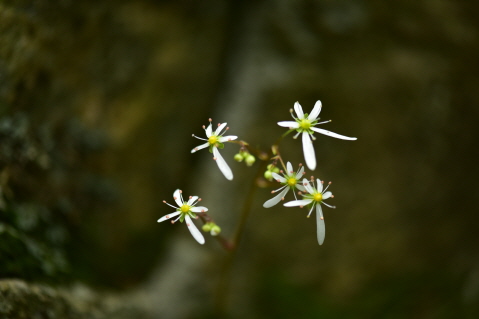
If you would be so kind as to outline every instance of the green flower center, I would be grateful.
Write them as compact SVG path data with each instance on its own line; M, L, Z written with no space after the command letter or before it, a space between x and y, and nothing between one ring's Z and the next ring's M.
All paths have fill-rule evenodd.
M208 140L209 144L211 145L215 145L218 141L218 137L213 135L209 137Z
M287 184L292 187L296 185L297 184L297 180L293 177L292 177L287 180Z
M300 128L305 129L303 130L307 130L310 129L311 125L311 122L307 119L303 119L301 120L300 120L299 124Z
M317 202L321 202L323 197L321 193L316 193L315 195L314 193L313 199Z
M183 204L180 208L181 212L185 214L189 212L191 208L189 205L185 204Z

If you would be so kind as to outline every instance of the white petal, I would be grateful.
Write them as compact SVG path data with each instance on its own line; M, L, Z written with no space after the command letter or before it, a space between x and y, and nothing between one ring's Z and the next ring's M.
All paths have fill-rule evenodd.
M204 212L208 211L208 208L202 206L198 206L196 207L192 207L190 210L193 212L197 213Z
M177 216L181 213L177 211L176 212L169 214L168 214L164 216L159 219L158 220L157 222L159 223L169 219L173 217Z
M222 123L222 125L221 123L215 131L215 135L219 135L220 133L227 124L228 123Z
M293 170L292 164L289 162L288 161L286 166L287 170L287 175L290 175Z
M191 216L186 215L185 217L185 221L188 228L190 232L195 239L198 243L203 244L205 243L205 240L202 234L201 233L193 223L190 217Z
M308 199L304 200L304 199L302 200L296 200L288 202L283 205L286 207L303 206L305 206L309 204L313 201L312 199Z
M239 137L235 136L232 136L232 135L230 136L225 136L221 137L217 140L220 140L218 141L222 143L227 142L231 140L235 140Z
M330 198L332 196L332 192L328 191L323 194L322 195L322 199L324 200Z
M316 166L316 161L314 149L311 138L307 132L303 132L302 135L303 150L306 164L310 170L314 170Z
M301 105L300 106L299 102L295 102L294 107L294 109L299 119L304 119L304 115Z
M206 135L208 138L212 135L212 124L210 123L208 127L205 129Z
M182 197L179 189L175 190L175 191L173 195L173 197L178 206L181 207L183 204Z
M323 189L323 182L322 184L320 179L317 179L317 191L321 193Z
M321 110L322 105L320 100L318 100L315 104L314 108L313 109L309 115L308 118L310 121L315 121L318 116Z
M301 167L297 174L296 175L296 179L300 180L299 179L303 176L304 169L304 166L301 166Z
M287 179L286 181L286 178L283 177L278 174L273 172L272 175L275 180L279 180L280 183L286 183Z
M322 134L340 139L347 140L357 140L357 138L355 137L349 137L338 134L330 131L314 127L311 127L312 130L321 134Z
M314 190L307 179L305 178L304 177L302 184L304 188L305 188L308 193L313 194L314 192Z
M276 123L280 126L288 128L299 128L299 123L295 121L283 121Z
M220 170L228 180L232 180L233 178L233 174L230 168L225 161L219 152L216 147L213 147L213 154L216 159L217 164Z
M263 204L263 207L268 208L269 208L279 203L284 196L288 193L289 189L289 187L285 187L280 193L271 199L267 201Z
M195 147L195 148L191 150L191 153L194 153L199 150L205 148L209 146L209 145L208 141L207 143L203 144L200 145Z
M302 192L305 192L306 190L306 188L299 183L297 183L295 187Z
M318 203L318 205L316 205L316 209L317 229L317 238L319 245L322 245L324 241L325 235L325 225L324 218L322 219L323 216L321 207Z
M198 196L193 196L188 200L187 204L191 206L198 198Z

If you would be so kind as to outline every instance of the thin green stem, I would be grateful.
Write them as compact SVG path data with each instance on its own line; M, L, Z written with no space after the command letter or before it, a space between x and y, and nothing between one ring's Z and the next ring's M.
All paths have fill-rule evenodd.
M217 289L216 304L216 310L218 317L224 317L227 304L227 300L231 278L231 273L238 246L245 228L248 217L251 211L252 205L254 201L254 196L257 189L258 189L257 180L262 174L265 169L267 162L261 162L258 168L258 170L251 184L243 206L238 224L232 240L232 246L228 255L227 255L223 265Z

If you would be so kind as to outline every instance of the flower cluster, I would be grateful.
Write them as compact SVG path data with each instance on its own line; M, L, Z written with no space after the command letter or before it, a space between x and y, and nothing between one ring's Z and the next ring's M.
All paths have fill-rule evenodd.
M267 166L262 184L257 184L262 186L269 185L274 180L282 185L277 189L272 191L275 196L264 203L263 207L270 208L283 201L289 192L293 193L295 200L284 203L284 207L309 207L308 218L315 208L316 211L317 229L317 238L319 245L323 244L325 236L325 225L321 204L334 209L335 207L324 202L327 199L334 197L328 189L331 183L323 187L324 182L312 176L310 181L304 178L305 169L301 163L296 171L290 161L285 164L279 152L278 144L272 145L272 154L266 157L264 152L257 151L244 141L234 141L239 137L232 135L224 136L229 128L226 123L219 123L217 128L213 132L212 120L209 118L209 125L203 128L206 134L206 139L194 135L192 136L206 142L192 149L191 153L208 148L223 175L229 180L233 180L233 172L221 155L218 149L223 149L226 142L232 142L240 145L239 151L233 158L238 162L245 162L247 166L252 166L256 160L255 155L264 161L271 157L272 163ZM344 140L356 140L356 137L347 137L315 126L331 122L331 120L319 122L319 116L322 106L321 101L318 100L310 113L304 113L302 107L297 101L294 105L294 116L293 109L289 110L294 121L282 121L277 123L279 126L289 128L283 137L290 133L295 132L294 139L301 135L304 155L306 166L311 170L315 170L317 164L313 142L316 138L313 133L317 133ZM192 219L200 218L204 223L202 230L218 237L221 229L207 213L208 209L202 206L195 206L202 200L196 196L190 196L187 201L183 200L182 191L178 189L174 192L173 197L178 207L164 202L176 211L164 216L157 221L161 222L176 217L172 223L185 221L189 230L198 243L204 244L205 240L202 234L194 224ZM278 167L278 163L282 165L282 170ZM298 199L297 194L303 198Z

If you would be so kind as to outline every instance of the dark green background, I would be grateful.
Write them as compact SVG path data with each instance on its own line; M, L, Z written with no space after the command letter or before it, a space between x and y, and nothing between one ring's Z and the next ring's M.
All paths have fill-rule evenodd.
M207 151L189 154L197 143L190 134L201 134L209 116L220 122L244 123L229 132L265 150L283 131L275 122L289 119L289 110L297 100L308 113L319 98L323 103L322 119L334 119L323 128L359 139L353 143L320 136L315 143L318 166L314 175L333 183L335 211L325 208L327 234L324 246L317 246L314 219L306 219L306 210L281 208L263 209L261 204L271 196L268 189L259 190L235 264L230 313L255 318L473 318L479 315L479 275L476 150L478 103L479 5L465 1L145 1L0 1L0 276L55 285L81 281L91 286L127 291L150 280L149 274L168 261L168 249L178 236L190 236L182 225L157 224L155 220L170 211L160 200L169 200L176 187L203 197L205 207L220 196L232 200L231 205L211 214L228 214L233 221L239 213L253 171L227 158L234 172L237 191L220 194L204 194L199 186L213 181L199 177L200 161L208 157ZM301 144L288 137L282 145L283 156L295 164L302 160ZM198 249L214 253L209 272L218 272L224 255L209 236L206 246ZM210 312L209 296L202 307L188 315L200 317Z

